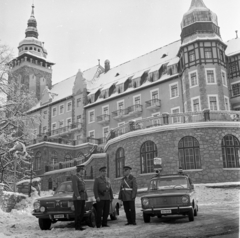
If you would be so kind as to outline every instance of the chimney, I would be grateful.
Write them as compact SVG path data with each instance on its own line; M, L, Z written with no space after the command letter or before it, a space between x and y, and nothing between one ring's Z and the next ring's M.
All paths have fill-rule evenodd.
M100 66L100 59L98 59L98 66Z
M110 69L110 61L109 60L105 60L105 73L107 73Z
M236 40L238 37L238 31L236 29L235 33L236 31Z

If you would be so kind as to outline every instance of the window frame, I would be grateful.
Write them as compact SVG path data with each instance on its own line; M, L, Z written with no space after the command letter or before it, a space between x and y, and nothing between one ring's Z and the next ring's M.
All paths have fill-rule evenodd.
M51 127L51 131L52 129L53 131L57 129L57 123L55 122L53 122ZM53 128L55 124L56 128L55 129Z
M206 82L207 85L216 85L217 84L216 73L216 72L215 68L205 68L205 72ZM213 71L214 80L213 84L211 81L209 84L208 79L208 71Z
M66 118L66 127L71 127L72 123L72 118L70 117L68 118ZM70 119L71 123L69 125L68 122Z
M59 107L59 115L64 114L64 104L60 104ZM63 112L61 114L61 106L63 106Z
M228 84L227 84L227 74L226 74L226 71L223 70L221 70L222 85L223 84L223 86L225 86L226 88L228 88ZM225 75L225 80L223 79L223 74ZM224 82L225 81L225 82Z
M196 59L195 49L190 50L188 51L188 55L189 63L191 63L195 61ZM191 59L191 56L193 56L193 59Z
M110 132L110 127L108 126L104 127L102 129L102 137L107 139L108 136ZM108 132L108 134L105 138L104 129L106 129L107 128Z
M134 96L133 97L133 105L142 105L141 104L141 94L139 94ZM139 102L140 100L140 103L138 104L136 104L135 98L136 98L139 97L140 98Z
M72 111L72 101L68 101L67 103L66 101L67 109L66 107L66 112L68 112ZM71 109L68 109L68 105L71 104Z
M88 113L88 124L90 124L95 122L95 109L91 110L89 110ZM91 114L93 111L93 120L92 121L90 120L91 118L90 112Z
M179 93L179 89L178 82L174 82L176 83L169 84L170 95L170 99L174 99L179 97L180 96ZM177 85L177 95L173 97L172 94L172 87L174 86Z
M58 116L57 115L57 107L53 107L52 110L52 117ZM54 116L54 108L56 110L56 114Z
M150 96L151 100L155 99L154 97L153 99L153 93L156 92L157 92L158 98L157 99L159 99L159 89L158 88L156 89L150 90Z
M197 112L201 111L201 103L200 96L196 96L198 97L192 97L191 100L191 106L192 112ZM194 111L194 103L193 105L194 100L195 100L198 99L199 101L199 111Z
M224 95L224 107L226 111L230 111L230 102L229 97L225 96ZM226 109L226 101L225 100L227 100L228 105L228 109Z
M219 111L219 104L218 95L217 94L213 94L211 95L207 95L208 97L208 109L209 109L212 111ZM210 97L216 97L217 110L215 110L211 110L210 106Z
M95 130L90 130L88 133L89 137L91 138L95 138ZM91 133L93 132L93 137L91 137Z
M198 75L198 71L196 70L189 72L189 82L190 88L193 88L199 86ZM196 74L196 84L194 85L192 85L192 81L191 78L192 80L191 76L192 74Z
M181 123L182 119L181 121L181 117L172 117L172 124L176 124ZM177 109L179 109L179 114L181 111L180 110L180 106L172 108L171 109L171 113L174 114L173 111ZM178 122L174 122L174 118L178 118ZM179 119L180 119L180 120L179 121Z
M110 115L109 106L110 105L104 105L106 106L102 106L102 115L106 115ZM107 108L109 109L107 111L109 112L107 113L108 114L104 113L104 109Z

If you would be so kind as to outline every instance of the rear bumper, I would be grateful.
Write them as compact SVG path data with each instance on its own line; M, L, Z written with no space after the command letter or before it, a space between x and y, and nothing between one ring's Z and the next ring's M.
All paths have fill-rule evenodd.
M192 206L185 206L183 207L172 207L156 208L152 208L142 209L143 213L151 215L170 215L181 214L185 214L193 210ZM166 211L171 211L171 213L163 213Z

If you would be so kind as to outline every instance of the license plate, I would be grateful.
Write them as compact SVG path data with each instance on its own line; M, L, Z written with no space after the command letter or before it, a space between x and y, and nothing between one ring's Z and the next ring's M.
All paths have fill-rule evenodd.
M60 215L54 215L54 217L55 219L64 218L64 215L62 214Z
M171 214L171 210L161 210L161 214Z

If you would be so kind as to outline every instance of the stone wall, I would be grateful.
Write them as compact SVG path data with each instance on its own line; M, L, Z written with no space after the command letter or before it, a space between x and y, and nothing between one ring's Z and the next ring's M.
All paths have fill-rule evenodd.
M178 150L178 144L181 139L186 136L191 136L197 139L200 147L201 169L193 170L186 170L185 172L189 174L194 183L209 183L222 182L239 181L240 177L240 169L224 169L223 166L222 150L221 143L224 136L228 134L234 135L240 142L240 123L239 123L218 127L214 126L214 122L212 122L213 127L208 123L205 128L203 125L190 128L186 124L184 128L173 129L173 128L167 130L163 129L160 131L149 130L144 133L131 132L117 139L115 143L113 142L108 145L105 152L109 155L110 161L109 165L110 177L115 191L118 191L120 178L116 178L116 150L121 147L125 149L125 165L128 165L132 167L132 174L137 177L138 185L140 187L146 187L148 183L149 178L153 177L154 173L146 174L141 174L140 157L140 148L143 143L149 140L154 142L157 147L157 156L163 159L163 173L176 173L179 167Z

